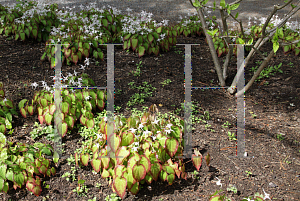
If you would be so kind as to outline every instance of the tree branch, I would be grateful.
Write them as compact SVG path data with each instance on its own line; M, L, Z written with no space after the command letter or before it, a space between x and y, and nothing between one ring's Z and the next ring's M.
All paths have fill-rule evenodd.
M250 81L247 84L241 91L237 92L236 97L238 97L244 94L244 92L246 92L252 85L256 79L260 74L262 70L266 67L269 62L274 55L274 51L272 48L272 50L268 56L263 62L258 69L254 74Z

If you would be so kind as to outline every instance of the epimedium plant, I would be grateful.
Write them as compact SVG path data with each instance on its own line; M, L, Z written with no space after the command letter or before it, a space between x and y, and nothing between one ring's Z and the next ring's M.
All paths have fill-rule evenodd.
M117 193L123 199L127 190L133 194L137 194L142 184L146 183L150 184L152 181L156 181L160 178L161 180L166 181L171 186L176 177L186 179L187 175L185 171L185 166L182 158L176 158L183 155L184 135L182 131L184 124L183 119L179 123L169 120L157 119L153 112L158 110L155 104L149 107L149 112L145 112L142 117L134 115L128 118L117 116L114 120L114 133L110 135L107 134L108 126L107 118L103 116L97 126L99 129L95 135L85 142L81 150L75 153L75 162L77 166L87 166L90 164L95 172L100 173L103 178L108 178L113 191ZM195 150L192 159L195 168L199 171L202 163L202 156L199 151ZM207 166L210 162L209 153L205 158Z
M14 35L15 40L21 39L22 41L26 41L26 37L29 39L34 39L40 42L43 41L47 41L49 37L49 33L51 32L52 26L58 27L59 22L57 18L55 13L55 9L57 9L57 4L48 5L43 8L43 11L39 10L32 11L31 9L36 6L37 2L31 1L29 3L17 0L19 2L15 9L9 10L0 4L0 14L1 18L0 29L0 35L3 31L6 36ZM32 16L30 18L24 17L28 15ZM24 23L20 23L20 19L22 19Z
M7 141L5 136L0 132L0 169L0 192L8 193L9 187L9 183L13 182L13 189L22 188L25 184L27 189L35 195L39 196L42 190L41 183L41 176L46 177L54 176L56 172L55 168L51 164L49 159L45 158L45 155L51 156L53 151L52 145L47 145L40 143L36 143L33 145L29 145L22 143L15 143Z
M37 4L38 12L35 12L36 15L28 15L27 22L33 19L33 25L25 24L23 15L13 14L1 16L2 22L0 34L4 31L7 37L11 34L16 34L16 41L21 36L22 40L25 40L25 32L28 38L34 33L35 39L40 36L41 31L44 31L43 26L46 26L47 32L43 32L42 38L47 41L44 54L40 58L44 61L47 55L51 68L54 68L54 59L55 47L48 45L58 41L65 45L63 50L62 61L66 61L69 66L71 62L77 63L83 56L87 58L91 54L94 58L103 60L103 53L100 46L105 43L119 43L123 42L123 50L131 49L139 54L139 58L147 52L149 54L153 53L157 56L161 48L164 51L168 51L170 46L176 44L177 36L181 34L187 35L196 33L201 36L201 30L199 25L186 24L185 27L179 25L173 28L162 26L162 23L157 24L152 22L144 17L148 13L142 13L141 19L132 18L127 16L115 15L113 10L97 10L93 9L75 14L63 11L59 11L56 16L57 4L53 4L47 16L53 21L37 15L43 13L43 9L50 8L43 5ZM19 3L13 11L14 13L18 12L23 13ZM29 7L25 6L26 10L36 5L36 2L31 2ZM54 20L56 22L52 32L49 34L51 28ZM7 9L2 7L4 15L8 13ZM32 32L31 26L35 26ZM22 2L22 5L27 5L26 3ZM22 16L23 21L19 19ZM15 29L10 27L19 27Z
M93 128L95 123L93 118L94 116L93 111L96 111L97 107L101 111L105 108L105 101L107 97L106 91L102 90L95 90L97 89L90 90L82 89L74 91L73 89L63 89L61 93L61 113L60 113L62 121L59 125L62 128L61 133L63 138L69 129L73 129L74 125L78 119L80 123L88 128ZM36 92L31 102L26 99L21 100L18 105L20 110L21 115L26 118L28 114L32 115L37 112L40 124L46 123L48 126L54 122L54 114L56 110L56 105L54 101L54 94L49 90L41 90ZM82 84L85 86L96 85L92 79L88 78L87 74L83 74L81 78L78 76L69 76L66 80L66 86L72 86L79 82L81 86Z
M6 134L6 129L12 129L12 114L18 116L14 105L12 101L13 100L8 99L5 97L4 84L3 82L0 82L0 133Z
M220 1L220 6L209 7L204 5L209 1L207 0L199 2L198 0L190 2L197 9L199 17L191 17L187 23L181 23L173 27L165 27L166 22L157 24L150 19L146 19L147 13L143 12L140 18L132 18L128 16L116 15L117 11L112 9L108 10L90 9L77 14L69 13L64 16L64 11L59 11L58 16L50 13L49 16L59 20L57 25L50 34L49 38L46 45L46 52L42 55L41 60L44 60L47 55L51 68L54 68L54 59L55 47L48 45L57 42L62 42L64 45L62 60L66 60L69 65L71 61L76 64L83 56L87 58L90 55L103 60L103 53L100 47L104 44L109 42L116 43L123 42L123 50L131 49L139 54L139 58L146 53L158 55L160 49L163 51L169 51L169 47L173 44L176 44L177 36L182 34L186 36L197 33L198 35L205 34L208 43L212 54L219 80L221 86L225 86L225 80L227 77L227 68L232 55L236 52L235 48L229 47L230 40L226 18L231 16L236 21L240 24L242 37L237 36L236 44L245 44L245 34L243 30L241 22L237 19L238 13L234 17L230 11L237 9L241 0L228 4L224 0ZM253 26L251 29L252 35L246 44L252 44L255 38L259 37L245 60L245 67L256 51L265 60L258 69L249 82L245 87L245 91L249 89L259 74L278 50L280 41L286 41L289 43L282 43L284 51L287 52L293 49L298 55L298 47L299 40L290 42L298 37L291 34L285 38L285 25L288 19L299 10L299 7L292 4L290 0L282 6L275 6L273 11L268 18L262 20L264 24L261 26ZM218 31L217 23L214 18L206 22L203 15L203 7L220 10L222 18L224 33L221 28L218 37L226 38L223 43L220 38L214 40L210 37L215 35ZM293 11L274 27L270 20L275 13L289 4L291 4ZM260 53L259 48L267 41L272 40L273 44L273 49L267 58ZM10 24L18 23L22 26L19 20L10 20L6 17L2 16L5 22L1 30L4 31L9 30ZM223 54L227 54L225 62L223 66L223 75L217 56L217 52L219 57ZM227 92L234 93L235 91L236 76ZM98 30L94 28L94 25L98 26ZM72 19L65 19L68 17L72 17ZM79 15L83 16L82 20ZM209 25L211 30L206 26ZM241 95L241 91L237 95ZM224 15L227 11L227 16ZM84 26L82 22L86 23ZM45 24L44 21L40 22Z

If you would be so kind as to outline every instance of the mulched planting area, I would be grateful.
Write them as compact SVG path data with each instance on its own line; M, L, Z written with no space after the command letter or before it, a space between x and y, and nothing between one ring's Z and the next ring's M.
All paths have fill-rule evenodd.
M197 147L204 156L209 153L211 157L210 168L206 166L204 159L197 179L193 174L195 169L190 159L185 159L186 164L187 180L177 178L171 186L164 182L154 182L148 187L145 183L136 196L127 193L124 200L209 200L209 195L220 189L226 190L230 183L235 185L238 193L227 192L227 196L235 200L239 200L248 196L253 196L255 192L263 193L263 188L273 200L300 200L300 149L299 145L300 131L300 102L299 98L300 86L300 58L291 54L284 55L281 48L278 53L270 62L271 67L282 63L281 68L283 72L254 83L250 90L245 95L245 145L249 157L241 159L236 157L236 141L230 141L227 132L236 132L236 97L227 94L226 90L222 89L192 90L192 101L197 102L198 109L194 115L198 116L203 115L205 111L209 111L210 119L208 123L212 126L205 130L205 124L197 123L193 125L195 129L192 134L193 142L193 147ZM151 55L146 55L138 59L137 53L123 51L122 46L115 46L115 95L114 104L121 107L120 112L128 118L131 113L126 104L138 90L129 88L128 83L135 82L135 86L142 86L144 81L156 88L152 97L146 98L144 104L132 106L142 111L142 107L156 104L161 113L171 112L179 108L184 101L184 46L179 45L167 52L161 52L159 56ZM35 90L30 85L34 82L45 80L49 86L54 83L50 76L54 76L54 70L50 68L48 61L39 61L45 47L44 43L28 41L9 41L4 37L0 35L0 80L4 82L6 95L16 105L23 99L32 99ZM99 200L105 200L106 196L113 193L108 181L93 173L90 165L76 171L76 177L85 180L89 190L86 197L81 197L76 193L72 191L78 184L61 177L65 172L72 172L66 160L77 148L81 147L78 129L73 129L71 134L63 138L64 148L64 156L54 177L42 179L49 188L44 188L40 196L36 197L24 188L15 191L11 186L7 195L1 194L2 200L64 200L87 200L95 197ZM217 78L209 49L204 37L188 37L180 36L176 44L201 44L192 46L192 85L196 87L207 86L218 86ZM35 140L30 139L30 133L33 129L34 122L38 122L37 115L31 116L24 119L19 112L19 117L14 117L13 127L14 131L12 135L6 134L9 141L24 142L31 144L38 141L44 143L52 143L42 137ZM97 86L106 87L106 71L107 59L97 64L92 60L84 72L88 74L95 82ZM254 62L263 60L256 54L245 71L245 82L249 81L253 74L249 69L258 65ZM79 68L79 64L84 65L82 60L76 65L62 66L62 74L77 72L84 73ZM236 57L230 61L229 76L226 82L228 87L236 74ZM137 70L137 64L142 60L140 77L128 73ZM267 43L259 51L270 53L273 43ZM168 79L173 82L163 87L160 83ZM227 129L221 126L227 121L231 124ZM221 180L222 186L216 185L217 177ZM183 112L179 111L178 117L183 119ZM252 175L247 176L246 171L250 171ZM100 183L101 187L95 187L96 183ZM219 58L222 65L224 57ZM293 62L293 68L288 64Z

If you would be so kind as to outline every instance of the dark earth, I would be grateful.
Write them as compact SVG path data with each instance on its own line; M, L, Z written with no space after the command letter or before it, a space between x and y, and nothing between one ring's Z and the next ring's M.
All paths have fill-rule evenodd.
M208 152L212 158L209 169L204 161L196 178L193 173L196 169L190 159L185 159L188 175L186 180L177 178L171 186L164 182L153 182L149 187L145 183L136 196L128 193L123 200L209 200L209 196L217 190L223 189L229 198L236 200L240 200L257 192L263 195L263 190L270 195L271 200L300 200L300 149L299 145L300 131L300 102L299 98L300 86L300 67L299 57L292 54L285 55L280 47L278 54L268 63L272 66L282 63L282 72L256 82L245 95L245 143L249 158L236 158L236 141L229 139L227 132L235 132L236 128L236 97L228 94L225 89L192 90L192 100L198 107L194 114L199 117L209 110L210 118L208 122L212 127L205 129L205 123L194 123L193 140L193 147L197 147L205 157ZM121 106L120 113L128 117L131 113L126 104L129 100L138 90L129 89L128 82L135 82L135 86L141 86L146 81L156 88L153 96L145 99L144 104L132 106L142 111L142 107L156 104L161 113L173 112L184 103L184 46L179 45L167 52L163 52L157 57L153 55L146 55L138 59L137 53L123 51L122 47L115 46L115 106ZM36 90L29 85L34 82L45 80L49 86L55 82L49 77L54 75L54 70L50 68L48 61L41 62L40 58L44 51L45 43L39 43L35 41L21 41L7 40L4 36L0 36L0 79L5 86L6 97L12 100L16 106L23 99L32 99ZM60 163L55 176L42 178L45 183L41 195L37 197L31 193L24 187L15 191L11 184L8 194L0 194L1 200L87 200L95 197L99 200L103 200L113 192L107 181L99 175L93 175L91 165L81 169L77 168L76 177L85 180L89 191L87 197L83 197L72 191L78 184L61 177L65 172L72 172L65 157ZM204 37L194 36L185 37L180 35L176 44L201 44L192 46L192 86L198 87L205 86L218 86L217 78L209 49ZM31 116L24 119L18 111L19 117L14 117L13 127L14 131L12 135L6 134L8 140L33 144L34 142L51 143L43 137L32 140L29 133L33 130L34 122L38 122L37 115ZM102 87L106 86L106 71L107 59L96 64L92 59L84 72L95 81L96 85ZM75 128L71 134L63 138L65 156L70 156L80 146L81 137ZM263 60L256 54L245 70L245 82L249 81L253 74L249 69L259 65L255 62ZM77 72L83 73L83 70L79 70L80 64L84 65L83 61L70 66L62 65L62 74ZM236 72L236 58L232 58L229 67L229 76L226 81L227 87L231 84ZM140 77L127 73L137 70L136 65L142 60ZM272 43L268 42L259 51L269 53L272 49ZM234 184L239 192L235 193L226 190L229 184ZM168 79L173 82L163 87L160 83ZM227 121L231 124L228 128L221 127ZM216 185L217 177L221 180L222 186ZM178 117L183 118L183 112L179 111ZM222 65L225 56L219 58ZM101 187L95 187L96 183L100 183ZM252 172L248 177L246 171ZM49 184L49 189L44 187Z

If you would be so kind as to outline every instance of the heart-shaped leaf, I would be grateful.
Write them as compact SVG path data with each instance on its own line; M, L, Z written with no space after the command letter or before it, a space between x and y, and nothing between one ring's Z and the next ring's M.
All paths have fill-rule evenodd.
M72 129L74 125L75 122L73 117L68 115L67 114L64 120L67 124L68 126L68 128Z
M27 117L27 113L25 109L23 108L21 108L20 111L21 115L25 118Z
M121 141L120 136L117 136L115 132L113 135L108 136L108 143L107 143L113 152L115 153L119 147L121 143Z
M169 174L167 177L168 184L171 185L172 185L172 184L175 179L175 174Z
M93 128L95 124L94 119L87 119L86 122L86 127L90 129Z
M178 142L175 138L168 138L165 143L166 150L168 154L171 158L176 154L178 147L179 143Z
M33 115L34 111L34 106L33 105L29 105L27 108L28 113L31 115Z
M139 58L143 56L145 52L145 47L143 46L139 46L138 49L138 54Z
M134 179L138 181L138 182L142 180L143 180L146 175L146 167L145 169L144 165L140 164L140 165L137 164L133 166L133 175Z
M65 114L69 113L69 103L67 102L62 102L62 104L61 109L62 107L61 111Z
M17 173L14 175L14 182L15 182L20 186L22 186L25 180L24 174L21 172Z
M121 144L122 146L126 146L131 145L134 141L134 134L130 131L126 131L122 133L122 139Z
M144 155L139 156L141 157L141 158L139 162L139 164L145 165L144 166L146 170L146 172L149 172L151 167L151 164L149 158Z
M138 182L134 183L134 184L130 189L129 191L134 195L136 195L138 193L139 189L139 182Z
M121 164L123 160L129 156L130 152L130 151L127 150L126 146L122 146L121 149L120 147L116 155L117 157L117 165Z
M72 57L72 60L75 64L76 66L79 58L78 53L79 55L79 51L77 54L72 54L71 59Z
M134 52L138 44L138 39L131 39L131 46L133 50Z
M81 115L80 119L80 123L85 126L86 126L86 124L87 118L83 115Z
M202 155L198 156L197 156L193 154L192 156L192 160L194 165L197 170L198 172L202 164Z
M100 170L101 168L101 160L97 159L93 159L91 162L91 164L95 172L96 170L97 174Z
M120 197L122 199L124 198L126 191L127 184L127 180L123 177L117 177L114 179L113 186L117 193Z
M151 165L150 172L153 177L154 180L157 181L159 174L162 169L162 167L160 163L156 162L155 163Z
M107 169L109 166L110 157L109 159L107 156L103 156L102 158L101 156L101 160L102 168Z
M41 194L42 190L41 186L38 185L38 186L33 187L32 191L35 196L39 196Z
M87 153L85 154L80 154L80 159L81 163L85 166L87 166L89 161L89 154Z
M70 49L65 49L64 53L66 58L70 57L71 53L72 55L72 50Z
M58 123L58 125L59 135L60 133L63 138L66 134L68 130L68 127L66 122L62 122Z
M44 120L44 116L43 115L39 115L38 118L41 125L43 124Z
M53 117L50 113L46 113L44 117L45 119L45 123L49 126L51 123Z

